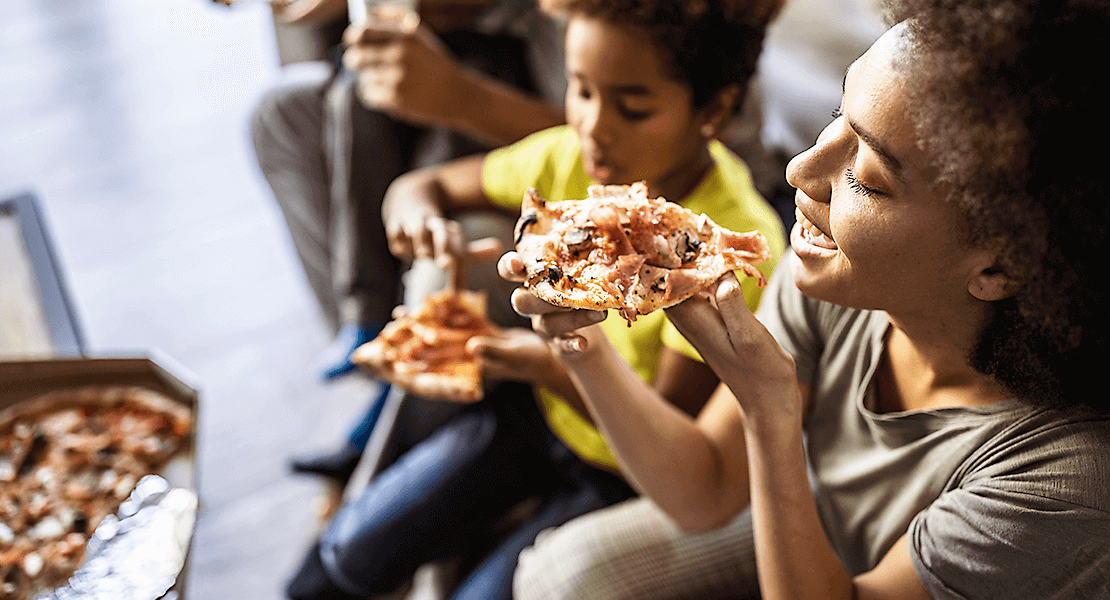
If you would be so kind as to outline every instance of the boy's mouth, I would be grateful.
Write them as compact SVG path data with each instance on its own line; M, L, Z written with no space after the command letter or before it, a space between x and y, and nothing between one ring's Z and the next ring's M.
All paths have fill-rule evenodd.
M587 174L594 180L599 183L605 184L610 183L614 173L613 167L611 167L589 161L587 161L586 166Z

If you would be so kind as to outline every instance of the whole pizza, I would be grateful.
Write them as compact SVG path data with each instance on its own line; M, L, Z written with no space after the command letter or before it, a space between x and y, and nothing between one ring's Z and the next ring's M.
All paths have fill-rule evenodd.
M88 539L104 517L115 512L144 475L157 473L172 457L186 447L194 424L189 408L149 388L133 386L90 386L53 391L0 411L0 600L26 600L64 584L81 563Z
M677 304L699 292L730 271L739 270L764 285L766 279L755 266L770 258L770 249L763 235L756 231L739 233L720 227L704 214L697 214L661 197L649 198L646 184L641 182L631 185L590 186L588 199L547 202L533 190L526 192L515 232L516 250L525 266L527 288L538 297L557 306L594 310L615 309L630 323L638 316Z

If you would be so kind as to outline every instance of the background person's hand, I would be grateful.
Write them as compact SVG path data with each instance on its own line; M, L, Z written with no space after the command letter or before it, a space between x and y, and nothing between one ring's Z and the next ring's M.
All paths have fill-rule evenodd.
M367 107L387 113L396 118L418 125L454 125L458 108L465 100L466 69L460 64L429 27L421 23L414 14L408 13L409 18L381 20L370 18L367 23L351 25L344 34L344 40L348 47L343 56L343 63L348 70L357 74L357 96Z

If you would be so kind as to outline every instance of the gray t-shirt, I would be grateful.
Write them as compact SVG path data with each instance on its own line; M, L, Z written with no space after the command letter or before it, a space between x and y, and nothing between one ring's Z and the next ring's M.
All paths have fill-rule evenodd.
M761 303L759 318L797 362L799 380L813 385L814 403L807 425L806 440L813 489L826 532L843 565L854 575L870 570L900 537L909 530L910 550L917 573L934 599L1049 598L1084 600L1110 597L1110 417L1040 410L1013 399L984 407L875 413L872 382L890 323L884 312L844 308L804 297L793 284L790 254L778 269Z

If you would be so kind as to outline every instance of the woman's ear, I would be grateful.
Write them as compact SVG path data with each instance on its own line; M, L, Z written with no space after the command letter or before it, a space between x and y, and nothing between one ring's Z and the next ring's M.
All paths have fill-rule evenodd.
M724 129L736 114L742 94L741 86L734 83L722 89L716 96L712 102L703 109L704 121L700 131L705 138L711 138Z
M1012 295L1014 286L1012 280L992 261L989 265L977 271L972 277L968 285L968 290L970 294L979 300L986 301L995 301L1005 299Z

